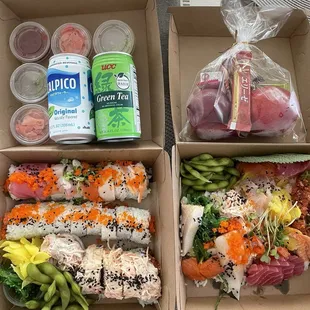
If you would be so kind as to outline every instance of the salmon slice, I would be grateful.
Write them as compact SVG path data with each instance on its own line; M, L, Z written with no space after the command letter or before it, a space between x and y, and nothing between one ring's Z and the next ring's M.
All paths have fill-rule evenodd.
M221 266L218 260L213 258L212 257L205 261L206 262L199 263L198 264L197 259L192 257L193 258L184 259L182 262L182 270L184 275L188 278L192 280L204 281L204 280L212 278L219 274L223 272L224 270Z
M270 163L238 163L237 168L242 174L246 174L247 173L252 174L256 176L266 176L271 177L275 175L277 170L277 168L276 164Z

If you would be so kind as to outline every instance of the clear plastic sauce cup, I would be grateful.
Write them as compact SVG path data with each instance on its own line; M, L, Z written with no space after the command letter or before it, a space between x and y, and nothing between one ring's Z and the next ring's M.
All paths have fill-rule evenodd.
M79 24L73 23L66 23L57 28L52 37L52 43L51 43L53 54L68 53L73 53L77 54L88 57L92 47L92 41L90 32L83 26Z
M47 69L41 65L29 63L30 64L24 64L18 67L12 74L10 80L10 87L13 94L18 100L25 104L30 104L39 103L43 101L47 98Z
M26 22L19 25L15 28L11 34L9 41L10 48L15 57L22 62L26 63L33 62L38 62L44 59L48 55L50 48L50 36L48 31L41 24L34 22Z
M49 138L49 116L46 108L42 107L44 106L33 104L35 105L27 105L23 106L16 111L13 115L10 122L10 128L11 132L14 137L20 144L29 146L33 145L37 145L45 143Z
M135 36L133 30L125 23L119 20L110 20L101 24L97 29L93 37L93 44L96 54L106 52L114 51L123 52L131 54L133 52L135 44Z

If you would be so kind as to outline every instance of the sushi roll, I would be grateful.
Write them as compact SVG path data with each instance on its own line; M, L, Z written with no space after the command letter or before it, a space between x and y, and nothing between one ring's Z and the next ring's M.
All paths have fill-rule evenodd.
M117 228L116 215L116 211L115 209L103 208L101 212L101 214L99 218L99 221L101 225L101 240L104 241L113 240L117 240Z
M12 165L9 170L9 175L5 184L5 189L14 200L19 200L34 199L38 201L83 199L95 202L109 202L117 200L134 199L139 202L146 197L150 190L148 190L148 176L145 168L142 163L136 163L128 161L105 162L94 166L86 163L82 163L77 160L64 160L58 164L22 164L18 166Z
M95 245L90 245L86 250L85 255L81 264L76 274L75 278L77 282L80 286L83 294L102 294L104 289L101 282L102 278L103 258L103 248Z
M100 171L100 180L102 184L102 185L98 187L98 192L99 196L104 200L102 201L110 202L115 201L115 179L117 176L117 174L114 169L113 169L111 164L110 164L106 166Z
M71 220L71 234L77 235L78 237L82 237L87 235L87 231L88 223L87 219L88 215L89 208L85 207L84 209L82 206L75 206L70 216Z
M103 208L102 208L100 204L94 203L92 207L90 209L88 213L87 222L87 235L90 236L101 236L102 224L101 226L100 219L101 213Z
M6 229L6 236L7 240L18 240L22 238L22 237L29 238L36 236L40 222L40 218L38 213L39 205L32 206L34 205L21 204L12 209L11 212L5 214L3 222L4 229Z
M133 212L133 208L121 206L116 208L116 212L117 232L117 239L126 240L130 240L131 238L135 223L134 213Z
M150 242L152 229L151 218L149 211L131 207L126 207L122 206L114 208L108 208L104 207L100 204L90 202L80 205L74 205L70 203L47 202L38 204L23 204L17 206L5 214L3 222L2 237L8 240L16 240L21 238L42 237L51 234L70 233L80 237L93 235L100 236L103 241L116 240L127 240L142 244L147 244Z
M147 210L140 209L136 208L132 208L133 210L133 214L135 221L135 226L132 233L131 240L131 241L135 242L139 244L149 244L150 242L151 237L150 230L150 226L151 216L149 211Z
M104 283L104 294L105 298L114 298L119 300L123 299L123 277L121 260L122 248L117 248L119 249L105 250L103 253L103 265L104 271L103 275Z

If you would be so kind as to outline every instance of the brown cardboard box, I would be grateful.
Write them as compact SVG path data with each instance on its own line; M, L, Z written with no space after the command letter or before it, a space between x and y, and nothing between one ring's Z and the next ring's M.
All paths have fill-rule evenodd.
M18 144L11 135L9 129L10 118L14 111L21 105L11 93L9 85L9 78L19 63L12 54L8 45L10 35L13 29L21 22L30 20L40 23L47 28L51 35L63 23L72 22L79 23L86 27L93 35L97 27L106 20L117 19L121 20L128 24L134 31L136 42L133 58L137 69L142 133L142 139L135 142L121 145L121 147L156 148L164 146L164 98L162 64L160 41L156 7L156 0L134 0L130 1L122 0L115 1L111 0L102 1L98 0L83 1L65 0L42 1L38 0L5 0L0 3L0 65L1 75L5 77L0 87L1 99L2 99L0 121L1 126L0 137L0 149L11 147ZM48 67L48 59L42 64ZM105 144L106 149L111 146Z
M150 209L152 214L156 215L156 234L150 247L161 264L162 297L159 301L159 305L147 306L146 309L175 310L175 274L174 243L173 214L172 209L170 160L166 152L162 150L164 143L164 105L162 63L156 7L156 0L104 0L55 0L51 1L43 0L5 0L0 3L0 69L2 80L0 87L1 99L0 128L0 203L0 217L12 204L12 200L4 196L2 189L11 163L42 162L57 163L63 158L75 158L91 162L98 162L104 160L132 160L141 161L148 167L152 167L153 173L152 193L144 200L140 207ZM136 36L136 44L133 56L137 68L142 127L142 139L133 143L115 144L58 145L52 142L42 146L30 147L25 147L18 145L11 135L9 128L10 117L21 104L15 100L10 91L9 82L10 75L20 63L14 57L11 53L8 45L10 33L19 23L29 20L36 21L42 24L52 33L60 25L67 22L75 22L84 25L93 34L96 28L103 22L111 19L119 19L129 24ZM113 300L104 300L104 305L100 304L93 305L89 309L142 309L136 300L124 300L120 302ZM7 300L0 289L0 310L6 310L13 309L11 304ZM139 207L138 202L128 201L129 204Z
M180 205L181 192L179 167L181 159L188 158L204 153L209 153L214 156L226 156L264 155L278 153L310 153L310 136L306 137L308 143L296 144L289 144L283 139L273 141L279 143L267 143L261 138L257 144L250 140L240 140L236 143L211 142L181 142L178 136L186 121L186 102L195 78L198 71L218 56L233 44L233 40L222 19L219 7L177 7L168 9L171 14L169 34L169 70L171 105L176 144L172 153L172 174L175 236L176 242L175 254L176 260L177 306L178 310L214 310L215 304L218 292L209 284L204 288L197 288L192 282L185 279L181 271L179 227ZM294 84L297 90L305 123L309 131L309 100L308 91L310 87L310 43L309 24L304 13L296 10L276 38L260 42L258 46L272 59L291 72ZM240 302L226 297L220 302L219 310L267 310L271 309L280 310L305 310L309 308L310 300L310 275L309 271L290 281L290 293L285 297L277 290L273 288L268 288L262 297L255 295L253 289L247 288L242 289Z
M209 63L218 57L235 43L232 37L223 21L219 7L176 7L168 9L171 14L169 34L169 73L172 116L176 141L180 143L179 134L186 121L186 104L197 73ZM258 42L257 46L264 52L274 61L284 68L290 71L292 77L292 81L299 99L305 124L309 132L310 128L309 120L309 102L310 74L308 67L310 64L310 26L304 12L295 10L276 38L269 39ZM261 137L233 140L226 140L240 143L255 142L275 142L284 143L292 141L292 136L289 137L265 140ZM308 133L307 142L310 142L310 137Z
M240 147L240 144L231 144L228 148L227 144L208 144L196 143L198 144L183 144L173 147L172 156L172 177L175 230L176 248L175 247L176 267L176 281L177 285L176 289L177 307L178 310L213 310L215 305L218 294L218 290L213 289L211 284L208 283L206 287L197 288L192 281L185 279L182 273L181 268L180 252L181 248L179 233L180 201L181 194L180 173L179 169L181 159L193 157L202 153L209 153L214 156L225 157L229 157L247 155L256 155L282 153L305 153L310 154L310 145L300 145L296 146L291 144L245 144ZM302 275L294 278L290 280L290 291L288 295L282 295L278 290L273 287L266 288L262 297L255 295L254 288L248 287L242 288L241 293L240 302L229 298L225 298L220 302L219 310L268 310L272 309L277 310L304 310L309 309L310 299L310 272L309 270Z

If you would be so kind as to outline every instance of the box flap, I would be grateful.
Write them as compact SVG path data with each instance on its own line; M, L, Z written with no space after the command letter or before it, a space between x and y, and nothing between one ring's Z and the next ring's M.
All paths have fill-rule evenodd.
M59 16L70 15L83 14L118 11L137 10L145 9L148 0L133 0L129 1L125 0L95 0L87 1L87 6L84 0L53 0L53 5L51 5L49 1L35 0L2 0L16 15L23 19L26 19L42 17Z

